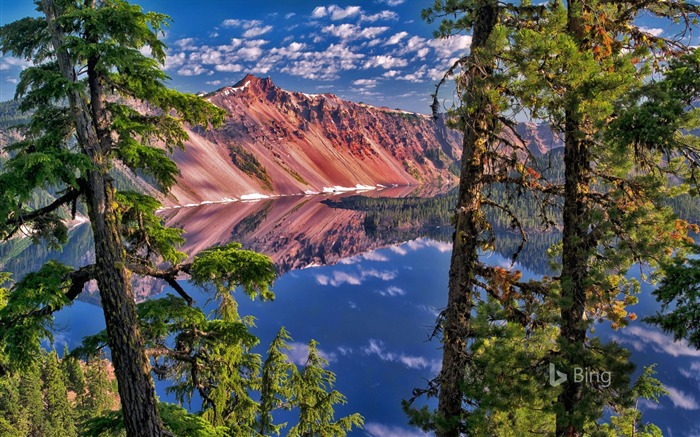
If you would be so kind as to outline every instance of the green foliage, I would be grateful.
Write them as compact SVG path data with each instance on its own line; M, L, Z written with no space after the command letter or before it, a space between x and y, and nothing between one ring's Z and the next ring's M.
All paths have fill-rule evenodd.
M3 326L0 337L3 346L13 366L23 367L41 357L40 341L45 338L53 341L51 329L53 317L50 311L45 314L40 313L41 308L50 308L56 310L71 302L65 296L65 290L72 284L68 276L73 270L72 268L50 260L38 271L27 275L20 281L14 284L8 295L0 300L0 304L6 301L5 305L0 306L0 322ZM27 314L37 314L32 317L26 317Z
M291 437L314 436L334 435L339 436L345 436L353 427L361 427L365 421L358 413L335 420L333 408L334 404L346 404L346 399L342 394L332 388L335 381L335 374L323 368L329 363L318 352L316 342L312 340L308 346L309 352L306 364L302 371L294 375L294 402L299 406L300 412L299 423L292 427L287 435Z
M269 288L276 276L274 265L269 257L243 249L239 243L230 243L223 246L216 247L200 252L195 258L190 271L193 283L200 286L214 285L218 298L231 293L240 285L244 291L252 300L259 296L263 301L274 299L274 295Z
M672 334L675 340L686 339L691 346L700 349L700 259L684 259L679 257L672 262L664 266L664 278L659 286L652 292L661 304L660 310L652 316L646 317L645 321L656 325L666 332ZM698 252L698 246L694 250Z
M288 400L292 399L294 392L291 384L293 376L297 370L295 365L290 363L284 351L292 349L286 343L292 340L287 331L282 327L268 349L266 359L262 367L262 374L260 382L260 409L258 422L256 428L260 435L280 435L282 429L286 427L287 423L275 424L272 412L280 408L291 409L291 404L287 404Z
M4 130L8 128L24 124L26 124L30 119L31 114L26 114L19 110L20 101L14 100L8 100L10 101L0 102L0 129Z
M86 363L85 374L87 393L82 397L80 407L83 413L83 418L88 418L100 416L104 413L113 409L116 391L109 379L107 368L108 362L100 354L95 358L90 360Z
M67 396L67 389L64 374L60 368L56 351L49 352L43 368L45 391L44 397L47 431L45 436L60 437L72 437L77 435L74 418L74 411L68 401Z
M152 260L163 260L175 265L186 258L185 254L176 250L185 240L181 237L182 230L164 226L164 219L156 215L155 211L162 206L156 199L150 196L133 192L118 192L116 198L124 242L128 252L143 259Z
M246 174L250 176L255 177L262 181L265 188L272 190L272 182L268 173L264 166L258 161L254 154L253 154L238 144L231 144L229 147L229 153L233 164ZM298 174L291 173L298 181L300 177Z
M176 405L165 403L159 403L158 407L161 418L167 430L171 432L177 437L224 437L228 435L223 428L218 428L214 427L200 417L187 412L184 408ZM121 411L112 411L90 419L87 421L83 436L102 437L121 437L125 434L122 415Z

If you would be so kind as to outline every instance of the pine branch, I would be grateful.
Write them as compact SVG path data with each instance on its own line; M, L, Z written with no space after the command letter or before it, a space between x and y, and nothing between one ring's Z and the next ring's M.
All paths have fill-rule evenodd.
M188 273L190 269L191 265L190 263L178 265L166 270L161 270L142 264L132 264L127 265L127 268L134 273L143 276L147 276L162 279L176 291L187 303L191 307L195 302L193 298L188 294L176 280L177 275L181 272Z
M69 188L67 192L50 204L46 206L30 212L26 214L21 214L17 217L12 217L7 219L6 224L11 225L21 225L27 222L43 216L52 212L53 212L62 206L76 201L83 193L83 189L77 190L73 188Z

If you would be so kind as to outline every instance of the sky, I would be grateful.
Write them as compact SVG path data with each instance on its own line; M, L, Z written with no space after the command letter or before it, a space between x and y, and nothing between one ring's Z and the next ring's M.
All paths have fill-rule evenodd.
M168 60L163 68L171 78L170 86L185 92L209 92L236 83L248 73L263 77L271 77L274 83L285 89L310 93L332 93L348 100L424 113L430 112L430 96L443 73L457 58L467 54L471 38L467 35L457 35L445 40L435 40L432 35L438 24L429 24L421 19L421 9L432 4L431 0L306 1L292 0L225 1L217 0L143 0L137 1L144 9L169 14L173 20L163 40L168 45ZM0 60L0 101L13 98L18 75L28 62L4 55ZM28 15L36 14L30 0L0 0L0 24L5 24Z

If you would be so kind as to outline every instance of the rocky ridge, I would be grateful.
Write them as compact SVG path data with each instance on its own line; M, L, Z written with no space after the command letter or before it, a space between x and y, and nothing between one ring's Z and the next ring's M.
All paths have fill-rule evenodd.
M268 79L248 75L234 86L222 88L205 96L208 101L226 110L228 114L222 127L210 130L189 129L190 138L186 150L176 152L174 158L182 172L166 204L178 205L275 195L303 194L382 186L429 184L447 186L456 183L455 166L461 155L461 142L459 134L446 128L443 120L433 121L429 116L345 101L332 94L308 94L283 90Z

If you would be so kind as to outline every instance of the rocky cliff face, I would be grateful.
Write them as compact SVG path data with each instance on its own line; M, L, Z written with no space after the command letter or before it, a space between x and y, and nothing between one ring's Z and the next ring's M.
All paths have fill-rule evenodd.
M332 94L308 94L286 91L274 85L271 80L248 75L234 86L223 88L206 96L207 100L229 112L225 124L216 130L191 129L187 151L175 153L174 157L180 168L181 174L167 204L183 204L239 198L249 195L294 194L339 190L343 187L433 184L447 186L457 181L449 167L460 158L461 142L458 133L445 128L443 121L434 122L430 117L387 108L378 108L343 100Z

